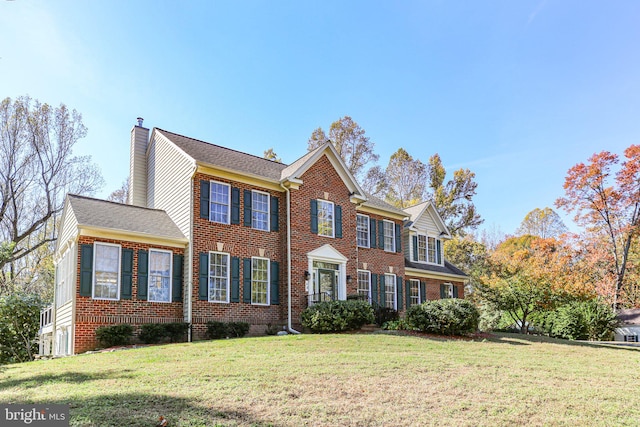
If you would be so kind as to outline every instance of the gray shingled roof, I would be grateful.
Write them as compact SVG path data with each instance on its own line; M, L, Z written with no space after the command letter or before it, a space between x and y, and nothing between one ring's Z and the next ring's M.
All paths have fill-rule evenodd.
M405 268L411 268L434 272L439 273L446 274L450 274L462 276L467 276L465 273L447 261L444 262L444 266L411 262L411 261L405 258Z
M363 205L390 211L405 216L407 215L405 211L401 210L390 204L376 197L366 193L367 200Z
M404 209L405 213L409 216L409 220L410 222L414 222L416 218L424 209L429 202L427 201L426 201L410 207Z
M280 181L281 177L281 173L288 165L231 149L173 133L162 129L156 128L155 130L168 139L190 156L197 162L233 170L249 175L261 177L276 181Z
M281 180L289 177L301 167L302 167L307 160L311 158L314 154L320 150L324 149L324 144L315 149L308 152L300 158L285 168L281 172Z
M622 309L617 314L617 318L621 321L623 325L640 325L640 309Z
M97 227L111 230L140 233L162 238L179 239L186 238L165 211L145 208L70 194L68 199L79 226Z

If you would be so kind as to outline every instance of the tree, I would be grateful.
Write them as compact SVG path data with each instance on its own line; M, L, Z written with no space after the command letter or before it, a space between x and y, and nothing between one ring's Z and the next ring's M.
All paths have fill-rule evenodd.
M108 196L107 200L115 202L124 204L128 203L129 193L129 177L127 177L119 189L115 190Z
M428 175L426 165L417 159L413 159L404 148L399 148L391 157L385 173L386 179L386 201L395 206L401 209L409 207L422 202Z
M365 192L375 197L384 198L388 188L388 184L386 175L384 170L378 165L372 167L368 170L363 182L362 183L362 187Z
M72 150L77 141L87 135L80 113L69 109L63 104L56 108L22 96L14 100L7 98L0 102L0 241L11 244L11 254L0 262L0 294L10 292L15 284L20 282L19 271L34 261L29 257L40 248L51 245L57 236L57 223L67 193L92 194L102 185L102 179L99 171L88 156L74 157Z
M338 153L344 161L348 169L356 179L360 179L364 174L365 167L370 163L378 160L379 156L374 153L374 143L364 134L366 133L350 116L345 116L331 124L329 131L329 139L335 147ZM327 139L325 134L322 128L317 128L312 134L308 142L308 150L312 150L323 144Z
M548 207L542 209L536 208L528 213L526 215L516 233L519 235L534 235L543 238L547 238L552 237L557 238L568 230L560 217L555 211Z
M277 155L273 149L274 148L268 148L270 149L264 151L264 155L263 155L265 159L272 160L279 163L283 163L282 162L281 158Z
M474 180L476 175L468 169L459 169L454 171L453 178L445 183L446 172L438 153L430 157L428 165L429 177L428 187L432 191L428 196L432 201L452 235L463 234L470 229L474 229L483 222L476 210L472 200L476 193L477 184Z
M574 220L580 225L586 227L588 234L600 234L608 252L614 281L613 304L615 309L618 305L618 300L625 285L625 276L631 245L640 232L640 145L632 145L623 152L626 159L614 176L611 169L620 162L618 156L607 151L594 154L589 158L587 163L579 163L569 170L564 184L565 196L556 200L556 206L570 213L575 212Z
M38 296L18 293L0 298L0 364L23 362L33 360L38 351L37 336L39 327L41 303Z
M469 235L465 236L454 236L454 238L444 243L444 255L447 260L467 274L470 278L468 285L468 291L465 291L465 296L472 295L474 291L480 283L482 277L488 275L489 271L489 263L488 265L489 253L485 245L475 240Z

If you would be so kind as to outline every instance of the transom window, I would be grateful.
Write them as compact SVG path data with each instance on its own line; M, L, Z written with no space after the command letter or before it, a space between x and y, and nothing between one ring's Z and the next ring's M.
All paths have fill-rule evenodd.
M432 237L428 237L428 262L432 263L436 263L436 239Z
M385 274L385 307L396 310L396 276L393 274Z
M395 252L395 223L385 220L383 221L384 231L384 250L390 252Z
M366 299L370 302L371 298L370 292L371 274L369 271L362 270L358 270L357 275L357 294Z
M318 214L318 234L324 236L330 237L334 237L334 205L332 202L321 200L317 200Z
M420 282L419 280L411 279L410 282L410 301L411 305L416 305L420 304Z
M94 243L94 269L93 292L93 298L98 299L108 299L115 300L119 299L120 277L119 273L120 269L120 246L111 244L99 243Z
M251 304L268 305L269 275L269 260L262 258L252 258L251 290Z
M150 249L149 252L149 266L148 301L161 302L171 302L171 280L172 252Z
M256 191L252 191L252 228L262 230L269 231L269 196L268 194Z
M360 247L369 248L370 246L369 240L370 236L369 229L369 218L368 216L357 214L357 245Z
M418 246L417 251L418 257L417 261L423 262L427 262L427 236L425 235L418 235L417 238Z
M229 255L225 253L211 252L209 254L209 279L208 300L211 302L218 302L225 303L229 302Z
M210 221L226 224L229 224L230 208L230 185L212 181L210 184Z

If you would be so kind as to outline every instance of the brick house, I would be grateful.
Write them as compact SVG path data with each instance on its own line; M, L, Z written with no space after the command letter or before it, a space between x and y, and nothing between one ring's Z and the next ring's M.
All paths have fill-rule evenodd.
M329 141L287 165L156 128L150 133L140 122L131 131L129 204L122 204L73 195L67 195L55 254L56 276L54 304L41 314L41 354L65 355L82 352L96 347L95 329L101 325L187 322L192 325L189 339L202 339L208 320L249 322L253 333L261 333L268 324L281 325L293 332L300 328L300 312L312 303L359 295L372 303L402 311L429 298L463 297L464 274L442 258L442 241L451 236L433 206L427 203L403 211L364 193Z

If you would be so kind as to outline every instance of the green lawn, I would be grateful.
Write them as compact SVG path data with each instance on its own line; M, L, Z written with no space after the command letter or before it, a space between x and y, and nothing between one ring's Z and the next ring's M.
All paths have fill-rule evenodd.
M482 342L438 340L385 334L341 334L251 338L167 345L107 353L86 355L0 367L0 402L23 403L70 403L72 426L153 426L159 415L167 417L171 426L393 426L450 425L454 426L571 425L640 425L640 350L622 347L609 347L506 334Z

